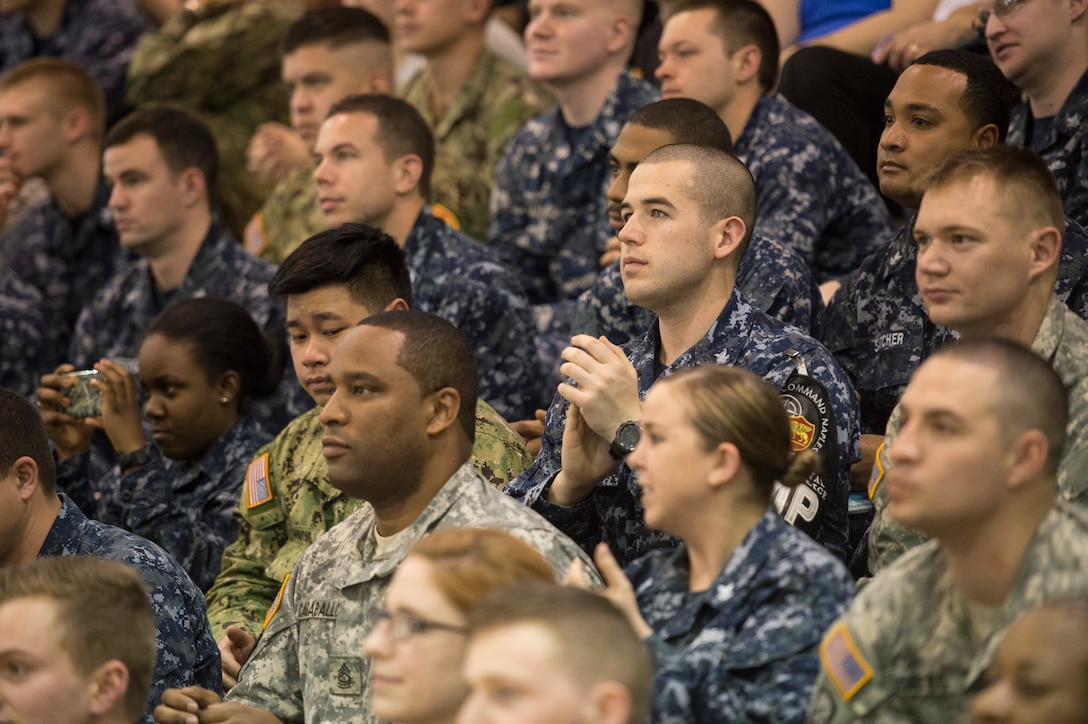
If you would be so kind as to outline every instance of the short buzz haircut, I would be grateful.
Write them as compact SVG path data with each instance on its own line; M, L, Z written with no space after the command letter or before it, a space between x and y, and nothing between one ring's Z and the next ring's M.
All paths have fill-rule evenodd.
M773 20L765 8L755 0L687 0L682 2L671 12L670 17L682 12L706 9L714 10L715 18L710 27L711 31L720 37L728 54L732 54L744 46L755 45L762 55L757 75L758 84L764 93L772 92L778 81L780 45Z
M499 629L522 625L538 625L546 629L556 644L560 660L568 669L572 678L587 688L604 681L615 681L626 687L631 697L631 723L649 720L653 667L649 653L623 614L603 596L587 590L538 581L525 581L504 586L491 592L470 611L468 624L470 641L475 636Z
M204 178L209 204L215 196L219 161L215 138L205 122L190 112L166 105L146 105L127 116L113 126L107 134L104 145L105 149L129 143L138 135L147 135L153 139L172 174L176 176L188 169L195 168L201 172Z
M449 322L435 315L419 311L390 311L369 316L360 322L358 326L374 326L401 333L404 338L396 363L413 376L425 396L447 387L455 389L460 397L459 423L470 443L475 443L475 422L479 383L477 366L472 349L462 332Z
M1028 430L1040 430L1048 440L1048 456L1044 471L1050 476L1056 475L1064 448L1069 411L1068 393L1061 380L1049 363L1026 347L1006 339L988 338L978 340L958 341L941 348L931 355L930 359L947 357L994 370L997 374L990 399L991 410L1009 441Z
M1014 100L1014 87L990 59L979 54L961 49L942 49L926 53L915 60L909 65L933 66L945 69L964 76L966 80L965 90L960 100L960 106L976 131L987 125L995 125L998 130L998 141L1003 142L1007 132Z
M1066 225L1062 199L1053 176L1045 162L1029 149L1002 144L990 148L968 150L946 159L923 180L927 193L934 189L968 181L977 177L990 177L1002 192L1004 216L1022 224L1028 224L1035 228L1052 225L1064 236Z
M419 191L424 200L429 200L431 191L431 179L435 162L435 141L432 131L417 109L402 99L387 95L371 93L350 96L334 104L327 117L343 114L366 113L374 116L378 122L377 136L374 140L382 150L384 160L388 163L409 154L417 155L422 161L422 171L419 181Z
M49 495L56 493L56 468L55 459L49 445L48 437L39 411L26 399L6 388L0 388L0 476L6 475L18 458L26 456L34 460L37 466L39 482L43 493Z
M361 222L349 222L310 236L280 264L269 283L270 295L281 298L304 294L323 288L334 286L344 286L353 300L373 313L380 312L399 297L410 306L412 302L411 280L403 252L392 238L379 229Z
M60 117L77 108L83 109L89 116L89 135L97 143L101 142L105 132L107 108L104 92L98 83L84 69L69 62L54 57L39 57L22 62L0 76L0 94L21 85L32 83L35 87L45 83L49 90L48 100Z
M288 55L306 46L321 44L334 48L371 42L387 45L392 44L389 30L377 16L362 7L347 7L338 5L310 10L289 26L281 41L282 55Z
M715 148L726 153L733 154L733 142L728 128L717 113L707 105L697 100L689 98L670 98L645 105L630 116L626 124L639 126L668 133L674 144L690 144Z
M755 182L745 165L731 154L717 149L689 144L670 144L652 151L640 162L640 166L666 162L685 162L694 166L690 175L691 193L700 209L704 222L711 223L732 216L740 217L747 228L741 247L742 255L750 240L756 217L756 201Z
M89 678L98 667L111 660L119 660L128 670L129 680L124 699L124 712L128 721L137 721L147 709L157 652L157 633L147 586L133 569L117 561L84 556L46 557L0 569L0 606L22 598L46 598L56 605L54 637L69 657L74 669L82 678Z

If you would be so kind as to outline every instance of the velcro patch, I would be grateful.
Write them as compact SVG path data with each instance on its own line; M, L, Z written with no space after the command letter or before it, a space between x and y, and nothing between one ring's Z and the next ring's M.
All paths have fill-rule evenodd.
M262 630L266 628L269 624L280 606L285 589L290 577L290 572L285 577L278 592L269 609L266 615L266 617L262 626Z
M885 472L882 462L882 454L886 443L882 442L877 449L875 455L874 464L871 473L867 491L869 499L872 500L876 491L880 484L884 476Z
M268 469L269 453L265 453L251 462L247 469L245 488L245 498L247 509L251 509L268 502L272 500L273 496L268 479Z
M329 685L330 693L334 695L362 695L363 670L361 657L349 657L329 656Z
M446 223L451 229L460 230L460 224L457 215L449 208L444 205L437 203L431 205L432 215Z
M850 701L873 677L873 669L857 648L845 624L839 622L831 630L820 647L820 656L825 672L836 688L844 701Z

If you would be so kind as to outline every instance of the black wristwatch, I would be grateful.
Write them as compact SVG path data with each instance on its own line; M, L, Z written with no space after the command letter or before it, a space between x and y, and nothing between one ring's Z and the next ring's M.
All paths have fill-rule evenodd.
M152 455L152 447L151 443L146 443L137 450L119 455L118 460L118 467L123 472L129 469L143 466L150 462Z
M635 420L631 420L622 423L617 430L615 437L611 444L609 451L614 460L622 460L636 448L641 436L641 424Z

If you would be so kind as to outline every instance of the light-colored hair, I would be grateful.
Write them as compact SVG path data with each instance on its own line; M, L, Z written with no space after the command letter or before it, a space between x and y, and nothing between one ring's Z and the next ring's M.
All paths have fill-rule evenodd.
M596 684L609 681L619 682L628 690L631 702L631 724L648 721L653 666L648 652L622 612L601 595L586 590L538 581L527 581L502 587L490 593L473 608L469 616L470 639L481 633L518 625L540 625L548 631L555 642L561 662L576 681L587 690Z
M47 97L56 117L61 118L78 107L88 113L90 138L98 144L104 137L107 113L105 95L98 83L82 68L66 61L50 57L41 57L25 61L8 70L0 79L0 94L21 85L32 83L35 87L46 84L49 90Z
M488 592L502 585L524 580L555 581L556 574L544 557L527 543L509 533L495 529L471 528L450 528L436 531L420 540L408 554L427 560L431 565L432 579L435 585L454 606L466 614Z
M77 673L86 679L106 661L119 660L128 669L129 681L124 700L126 718L135 722L146 711L156 659L156 628L146 585L134 569L115 561L83 556L43 558L0 569L0 605L17 599L40 597L52 600L57 606L55 638L70 658Z
M979 177L989 178L997 185L1002 197L1002 207L1005 218L1039 228L1051 225L1064 235L1066 225L1062 199L1052 174L1044 161L1030 150L1014 146L1000 144L991 148L965 151L947 159L931 172L923 181L923 187L928 191L970 181Z
M787 487L794 487L802 483L821 463L819 456L811 450L796 452L792 449L790 423L777 390L759 376L741 368L718 365L705 365L682 370L659 380L655 386L665 386L676 395L689 414L691 424L698 433L706 449L711 450L723 442L733 443L738 448L741 458L752 479L754 496L761 504L770 501L775 481Z

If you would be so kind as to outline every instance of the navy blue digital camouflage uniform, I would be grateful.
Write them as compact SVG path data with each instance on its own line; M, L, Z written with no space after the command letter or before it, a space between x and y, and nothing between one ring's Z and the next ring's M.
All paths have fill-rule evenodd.
M0 386L24 396L29 396L37 389L40 376L46 369L44 342L45 326L43 315L43 297L37 289L23 282L13 275L0 273L0 334L5 342L0 345Z
M598 260L613 233L608 225L606 192L611 176L608 155L628 117L643 106L659 99L659 92L648 83L626 72L619 76L595 121L583 130L576 148L570 147L568 127L557 107L527 122L515 136L496 170L490 205L489 244L495 248L504 262L518 275L532 306L538 333L565 337L572 322L574 299L593 284L599 271Z
M453 228L424 208L404 243L406 263L411 276L414 308L445 318L464 334L474 352L479 372L480 396L508 420L529 419L541 403L539 372L530 308L523 290L515 277L494 252Z
M873 186L834 137L813 118L778 95L760 97L736 143L733 153L747 166L755 181L758 211L755 229L766 236L791 245L803 256L819 283L848 274L870 253L894 233L894 225L886 208Z
M741 260L737 274L736 287L754 307L779 320L797 327L808 334L813 334L823 309L823 304L816 281L804 260L790 247L755 233ZM587 334L597 337L604 335L615 344L621 345L646 331L657 317L652 312L635 305L625 297L619 261L602 270L593 286L578 297L570 335Z
M883 435L890 415L915 370L932 352L956 337L955 333L930 321L921 299L915 279L916 248L912 236L914 221L913 216L890 242L864 260L857 270L846 279L825 310L820 329L820 339L836 357L849 376L860 398L861 433ZM1082 318L1088 319L1088 239L1083 228L1068 218L1055 289L1056 296Z
M153 447L151 460L124 476L115 464L103 469L91 469L102 458L87 452L64 461L58 467L58 484L91 518L124 528L148 539L162 547L181 564L201 590L209 589L220 569L223 551L237 536L238 526L232 514L238 503L247 468L257 451L273 437L253 419L243 417L198 460L186 461L165 458Z
M805 711L820 667L817 650L825 632L846 609L855 594L853 581L843 564L801 532L788 525L769 509L746 535L711 586L704 591L689 591L690 566L686 547L653 551L627 568L641 614L653 632L645 641L654 657L653 717L655 724L758 722L804 722Z
M61 494L62 506L39 552L38 557L84 555L121 562L133 568L148 586L157 632L157 656L147 711L141 721L153 723L152 712L166 689L197 685L221 693L221 663L217 644L210 631L203 596L179 564L158 546L134 534L87 518L67 496Z
M70 219L62 214L51 197L30 208L19 222L0 237L0 296L6 297L0 304L7 309L26 308L31 304L38 304L39 339L29 338L22 344L21 359L13 358L8 364L12 389L28 395L37 389L40 376L64 362L79 315L84 307L123 265L126 255L119 244L111 213L107 207L110 189L100 181L90 209L77 219Z
M199 297L221 298L236 302L247 310L259 327L275 335L285 335L285 310L282 301L270 297L267 286L275 270L271 263L249 254L234 240L213 224L193 261L182 284L175 290L164 293L157 289L147 258L134 259L115 274L80 315L69 351L69 361L79 369L87 368L103 357L116 361L133 360L137 355L149 322L172 302ZM292 369L288 364L282 384L271 397L253 403L252 411L273 435L294 417L312 407L312 401L297 383Z
M1063 203L1065 214L1083 225L1088 224L1088 71L1082 76L1046 129L1038 133L1028 103L1022 103L1013 109L1006 144L1028 147L1045 161L1056 181Z
M811 377L824 385L829 396L837 447L837 467L829 477L829 489L822 522L813 537L842 558L847 541L847 506L850 466L860 458L856 398L847 378L832 355L813 338L758 311L740 294L735 291L706 335L661 372L662 377L699 364L734 365L758 374L780 391L793 379L798 367L788 352L798 352ZM676 545L674 537L649 529L644 521L635 474L625 464L599 482L588 499L568 508L547 502L547 491L561 467L562 436L570 403L557 394L547 414L541 450L530 469L510 483L504 491L532 507L588 551L601 541L607 542L622 566L655 548ZM623 347L637 374L639 395L643 398L657 378L655 371L658 348L658 323Z
M140 12L135 3L124 0L66 0L59 27L55 34L47 38L36 38L22 11L0 13L0 74L28 59L43 56L55 56L81 67L95 80L105 93L110 118L116 118L123 97L125 77L130 58L141 35L153 27Z

